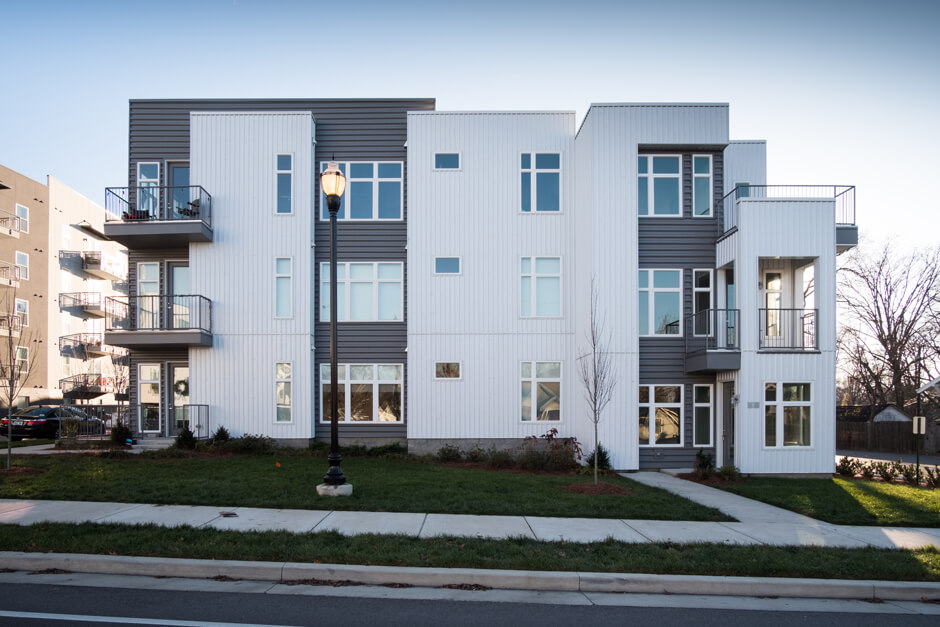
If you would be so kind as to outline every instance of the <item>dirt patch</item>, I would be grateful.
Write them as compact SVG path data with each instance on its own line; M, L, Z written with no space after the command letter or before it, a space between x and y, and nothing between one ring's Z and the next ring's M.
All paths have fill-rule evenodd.
M15 466L9 469L0 469L0 476L36 475L45 473L47 469L27 466Z
M589 482L581 482L558 487L567 492L580 494L601 495L630 495L635 492L625 487L605 482L600 482L596 484Z

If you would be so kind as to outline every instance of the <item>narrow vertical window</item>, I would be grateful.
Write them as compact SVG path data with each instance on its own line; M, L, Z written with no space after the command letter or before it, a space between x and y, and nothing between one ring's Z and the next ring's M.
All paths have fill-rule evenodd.
M719 321L711 320L709 313L713 306L712 285L712 270L707 269L703 270L693 270L693 292L694 334L698 336L712 335L712 325Z
M292 367L291 363L276 363L276 380L275 384L276 402L276 422L291 422L292 418L291 411L291 389Z
M694 413L693 418L693 446L712 446L712 385L695 385L693 389L693 409Z
M19 324L24 327L29 326L29 301L17 298L15 301L15 313L19 318Z
M290 258L277 258L275 266L275 318L289 318L292 314L292 262Z
M561 362L521 362L521 418L522 422L539 421L561 421L560 409Z
M17 251L15 253L15 264L18 270L19 275L18 280L29 280L29 254Z
M560 212L560 153L522 153L521 158L521 212Z
M276 161L277 170L276 175L276 212L279 214L292 214L292 155L288 154L278 154Z
M132 212L131 219L159 219L160 177L160 164L155 162L138 162L137 167L137 212Z
M18 220L18 227L21 232L25 233L29 233L29 208L20 204L16 204L15 209Z
M521 261L520 271L521 307L521 317L557 317L561 315L561 259L557 257L523 257Z
M14 373L18 376L24 376L29 374L29 347L17 346L15 354Z
M161 368L159 363L139 363L138 368L138 402L141 406L139 416L139 431L149 433L161 433L161 414L160 410L161 398Z
M712 212L713 195L712 190L712 155L693 155L693 217L712 217Z

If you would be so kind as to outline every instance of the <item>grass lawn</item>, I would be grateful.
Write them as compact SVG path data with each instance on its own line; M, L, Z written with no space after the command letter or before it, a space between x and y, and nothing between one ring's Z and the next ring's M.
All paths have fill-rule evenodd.
M630 489L630 495L592 495L567 492L560 488L577 482L591 482L590 476L571 474L534 474L453 467L418 459L390 459L366 457L345 457L341 465L354 490L352 498L317 497L316 489L329 465L323 457L286 453L279 455L236 456L232 457L154 458L69 455L19 457L13 462L17 466L28 466L46 471L38 474L14 474L0 477L0 498L105 501L142 503L411 512L675 520L723 521L734 520L718 511L660 490L619 477L608 477L603 480Z
M462 538L420 539L402 536L367 535L346 537L334 532L295 535L285 532L245 533L183 527L172 529L149 526L44 523L28 526L0 525L0 550L133 555L184 558L254 560L429 567L449 567L600 572L683 574L726 576L793 577L927 581L940 581L940 551L934 548L913 551L869 548L855 549L809 547L732 546L715 544L628 544L612 541L584 544L516 539L500 540Z
M49 444L52 444L56 441L52 439L28 439L24 440L12 441L12 448L16 448ZM0 454L6 451L8 444L5 440L4 442L0 442Z
M743 483L717 486L734 493L790 510L831 523L851 525L874 525L928 527L940 527L940 490L913 487L904 485L844 478L811 479L768 478L749 477Z

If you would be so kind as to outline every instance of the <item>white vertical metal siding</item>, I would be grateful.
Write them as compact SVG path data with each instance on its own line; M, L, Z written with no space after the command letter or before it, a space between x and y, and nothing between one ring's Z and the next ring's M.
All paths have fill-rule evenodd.
M732 141L724 150L725 167L724 188L726 194L731 191L736 182L745 182L754 185L766 185L766 142L762 140L752 140L750 141Z

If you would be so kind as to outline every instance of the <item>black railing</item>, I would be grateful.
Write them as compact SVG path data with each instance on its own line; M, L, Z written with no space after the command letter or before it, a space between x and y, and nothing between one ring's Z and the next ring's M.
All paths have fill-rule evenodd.
M772 350L791 351L818 350L816 329L817 309L759 309L759 349L764 350Z
M687 354L713 350L729 350L740 351L739 336L739 309L711 309L701 311L686 318L686 326L685 337Z
M59 352L64 356L86 360L89 352L108 354L116 356L127 355L126 349L105 344L101 333L79 333L59 337Z
M113 376L104 375L95 373L73 375L59 380L59 386L64 396L69 396L100 395L110 393L115 391L115 381Z
M743 200L771 200L775 201L798 200L833 200L835 204L835 221L837 225L855 225L855 187L842 185L739 185L724 196L722 201L724 214L723 232L729 231L738 226L738 205Z
M62 406L74 413L78 419L74 421L64 420L60 422L59 437L66 438L101 440L110 438L111 428L123 423L133 431L135 426L129 418L131 408L126 405L95 405L68 405Z
M167 436L174 437L185 428L189 428L197 439L207 439L211 435L208 406L204 404L189 404L173 406L167 410L156 403L145 403L132 406L130 410L131 428L135 433ZM168 416L164 416L165 409ZM163 419L168 418L168 423Z
M140 186L138 187L120 187L106 188L105 197L106 221L195 220L200 220L211 226L211 196L202 186Z
M199 330L211 333L211 301L202 295L148 295L132 297L110 297L106 299L106 323L105 327L107 331L155 331L178 330Z

